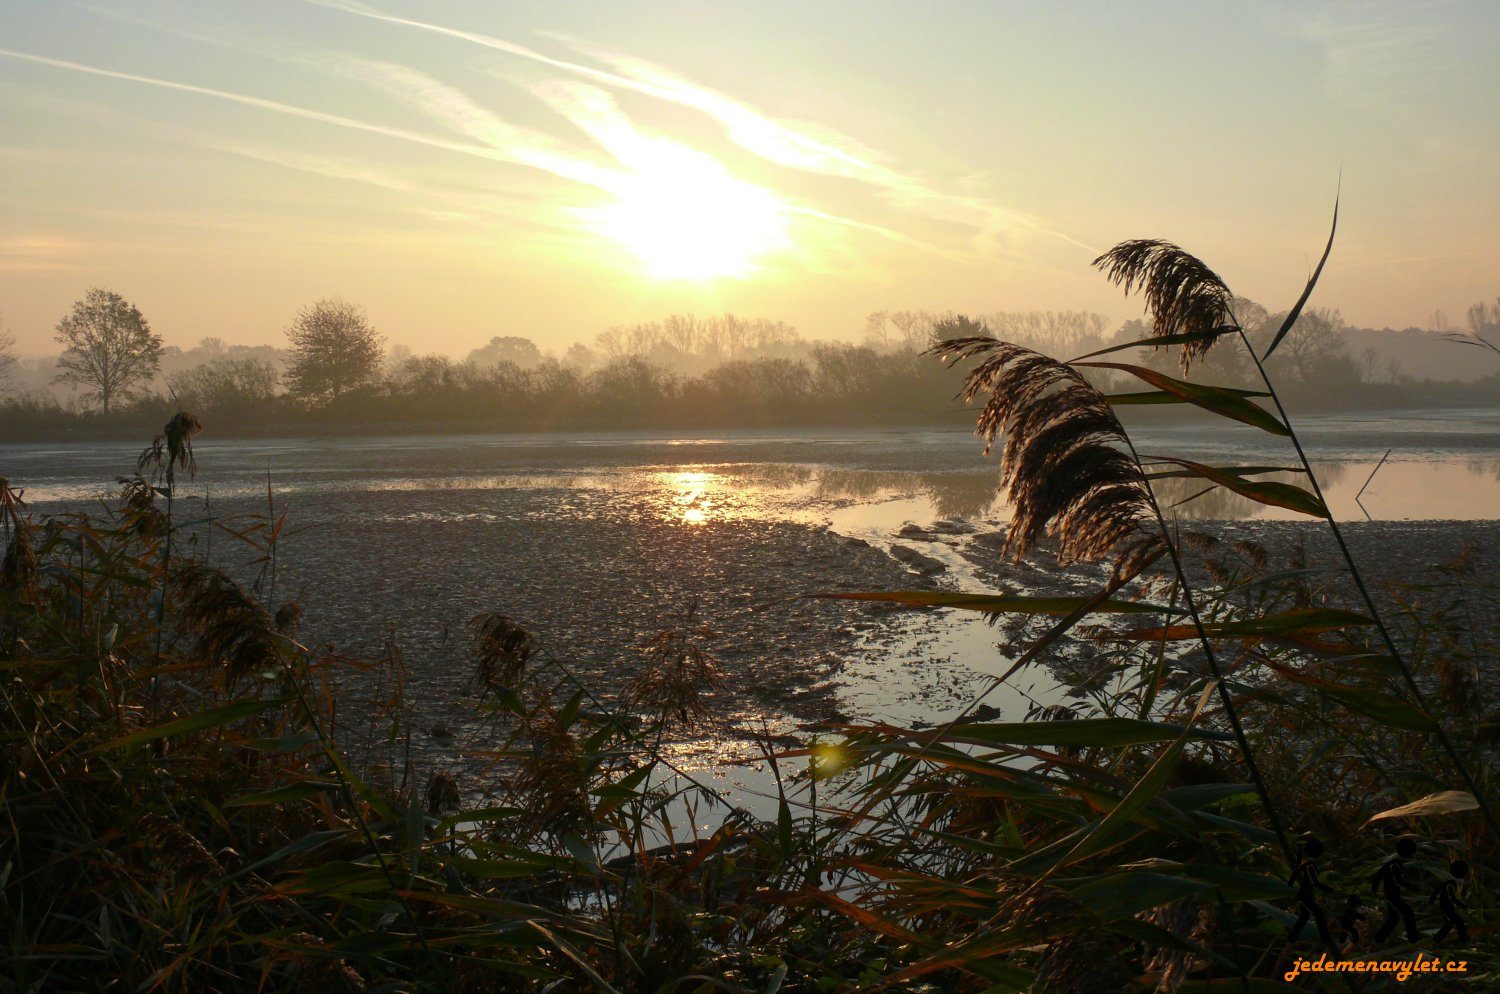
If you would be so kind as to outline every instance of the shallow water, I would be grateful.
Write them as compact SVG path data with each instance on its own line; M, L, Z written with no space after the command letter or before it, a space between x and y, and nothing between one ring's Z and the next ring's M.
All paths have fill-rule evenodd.
M369 654L397 624L414 676L414 705L429 723L469 694L460 670L463 624L474 611L507 604L577 655L584 672L609 675L613 659L688 603L738 618L723 627L740 643L726 660L735 680L751 690L726 702L732 713L709 734L674 747L682 762L749 804L769 784L762 769L725 763L734 756L753 758L747 739L759 727L782 734L819 715L899 722L942 721L1008 664L990 628L973 616L882 614L824 604L791 618L764 609L776 596L891 584L984 590L986 582L963 552L975 532L992 533L1005 524L1005 503L994 491L995 464L969 432L829 430L666 436L639 433L200 441L198 476L184 488L188 505L236 516L264 508L268 486L298 532L288 540L286 588L300 592L318 637ZM1299 418L1298 426L1336 516L1348 520L1500 518L1500 411ZM138 445L0 445L0 470L39 512L87 506L133 467ZM1139 451L1238 465L1288 465L1294 456L1278 440L1249 428L1208 425L1139 427L1134 433ZM1205 495L1168 480L1160 493L1184 518L1294 518L1219 490ZM1039 669L999 689L986 702L1011 721L1066 692ZM454 744L431 747L434 762L454 761L482 732L462 726Z
M993 489L994 457L983 458L978 441L966 430L831 430L739 431L677 436L646 433L458 435L198 441L199 473L190 490L221 499L256 497L269 485L284 498L355 491L419 494L428 490L530 490L562 516L578 509L563 494L623 495L638 514L687 523L754 518L813 517L858 505L832 522L877 527L924 517L976 517L1004 513ZM1380 520L1492 518L1500 514L1500 410L1317 415L1295 421L1337 515ZM0 473L26 487L31 502L74 501L107 492L110 480L132 469L139 445L119 443L0 444ZM1131 430L1142 455L1168 454L1235 465L1291 465L1291 446L1247 426L1203 422L1186 425L1143 424ZM1237 500L1198 500L1183 511L1198 517L1291 516ZM1367 487L1367 478L1384 456L1385 462Z

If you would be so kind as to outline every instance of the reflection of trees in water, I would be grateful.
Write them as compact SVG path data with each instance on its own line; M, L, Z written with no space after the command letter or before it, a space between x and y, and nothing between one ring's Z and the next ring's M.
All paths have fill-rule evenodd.
M1475 475L1500 480L1500 459L1488 458L1472 458L1465 461L1463 465L1468 472Z
M989 473L937 472L930 473L825 469L818 474L816 490L819 497L869 500L890 496L894 493L920 495L932 502L936 516L942 518L969 518L981 516L996 502L996 486L994 478Z
M907 472L819 467L796 464L746 464L716 467L717 471L747 484L784 489L809 487L814 498L825 500L877 501L899 496L919 496L932 501L935 515L940 518L970 518L985 515L997 501L994 475L987 472Z
M1007 507L993 471L896 471L829 467L806 463L708 464L698 467L724 478L722 483L749 489L800 491L812 500L876 502L902 497L931 501L935 518L974 519L1001 513ZM1208 482L1195 478L1171 478L1154 481L1154 489L1165 513L1186 520L1229 520L1273 516L1286 517L1291 512L1268 508L1219 486L1202 494ZM1439 484L1439 479L1409 472L1415 463L1391 461L1378 471L1363 500L1372 514L1394 514L1409 504L1418 510L1425 504L1421 495ZM1336 513L1361 517L1353 499L1377 465L1376 461L1333 461L1314 464L1320 483ZM1500 457L1478 456L1465 459L1449 458L1431 464L1448 474L1440 479L1452 482L1459 466L1474 490L1472 501L1483 501L1487 491L1477 481L1500 481ZM1297 472L1256 475L1254 480L1284 482L1310 490L1307 480ZM1243 462L1289 464L1265 453L1237 456ZM1214 462L1227 462L1235 457L1221 456Z
M801 487L809 484L819 472L816 467L803 464L787 463L753 463L716 466L710 468L715 472L748 484L785 489Z
M1152 487L1165 514L1187 520L1243 519L1258 516L1266 511L1266 506L1219 486L1202 493L1209 485L1207 481L1195 477L1152 480ZM1320 485L1327 491L1338 485L1348 472L1348 463L1327 463L1314 466ZM1276 473L1254 476L1253 480L1265 482L1276 481L1310 489L1305 477L1297 473Z
M1261 505L1221 487L1217 487L1201 494L1209 484L1198 478L1170 478L1152 481L1152 488L1165 515L1192 520L1235 519L1252 517L1264 510Z

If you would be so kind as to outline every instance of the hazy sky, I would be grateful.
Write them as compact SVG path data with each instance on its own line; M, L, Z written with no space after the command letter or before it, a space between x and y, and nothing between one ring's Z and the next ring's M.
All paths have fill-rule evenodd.
M1500 3L1323 3L681 2L464 2L261 0L255 3L0 1L0 316L26 353L53 352L52 327L88 286L107 286L135 302L169 342L276 342L298 306L327 295L360 302L393 344L461 354L495 334L524 334L551 348L590 338L605 327L687 311L784 318L811 337L856 336L871 309L1097 309L1119 319L1139 312L1088 267L1094 254L1127 237L1169 237L1207 259L1237 291L1278 310L1291 304L1322 246L1340 168L1344 172L1341 235L1316 300L1361 325L1427 324L1438 307L1459 323L1468 304L1500 294L1500 61Z

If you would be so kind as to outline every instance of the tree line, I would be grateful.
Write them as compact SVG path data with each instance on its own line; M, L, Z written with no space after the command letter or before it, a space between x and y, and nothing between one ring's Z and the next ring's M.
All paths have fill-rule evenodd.
M165 346L139 309L113 292L92 288L57 325L56 339L63 347L52 379L77 391L78 407L37 392L4 400L0 410L22 435L110 424L153 423L166 409L191 409L228 430L305 422L386 425L464 424L495 429L931 422L957 419L956 382L934 358L922 355L948 312L878 311L867 316L861 344L810 342L784 322L723 316L675 315L657 322L612 327L558 356L547 355L527 337L497 336L459 360L436 354L415 355L403 347L389 349L360 306L335 298L304 306L286 328L286 349L232 347L208 338L193 351L206 359L164 372L163 358L185 360L189 354ZM1399 368L1383 367L1372 349L1357 351L1338 311L1315 308L1302 314L1272 360L1291 400L1305 407L1500 402L1500 376L1494 374L1464 385L1403 382ZM1064 359L1151 335L1144 321L1128 321L1111 331L1104 315L1082 311L993 312L979 317L997 336ZM1247 386L1254 380L1253 360L1243 349L1225 345L1188 375L1190 379ZM1266 342L1285 317L1246 299L1237 299L1233 311L1253 342ZM1500 300L1469 309L1471 342L1492 341L1500 320ZM1143 349L1111 356L1174 373L1175 362L1163 352ZM0 328L0 378L14 366L13 342Z

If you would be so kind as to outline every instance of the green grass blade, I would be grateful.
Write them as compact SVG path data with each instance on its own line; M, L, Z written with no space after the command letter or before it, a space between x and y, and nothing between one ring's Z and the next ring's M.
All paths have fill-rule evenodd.
M1339 204L1339 197L1336 196L1330 233L1322 257L1293 308L1289 312L1262 357L1262 361L1269 359L1272 353L1289 332L1299 317L1317 282L1330 255L1337 228Z

